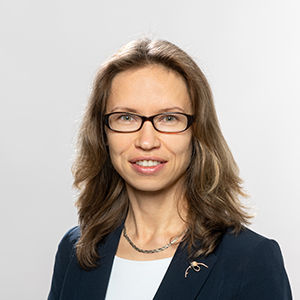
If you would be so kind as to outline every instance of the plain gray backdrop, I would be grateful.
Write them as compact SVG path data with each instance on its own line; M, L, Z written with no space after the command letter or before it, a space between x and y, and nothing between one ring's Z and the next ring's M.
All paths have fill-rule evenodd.
M300 237L298 230L300 225L299 210L300 193L299 188L300 144L299 101L300 37L299 1L279 0L263 1L259 0L155 1L88 1L66 0L55 1L27 0L0 0L0 63L1 99L0 120L1 142L0 155L1 196L0 299L46 300L49 291L55 255L59 241L67 230L77 224L77 214L74 204L77 193L72 188L72 177L70 169L74 156L74 143L82 113L90 93L93 79L100 64L126 42L145 35L155 38L166 39L176 44L192 56L206 75L212 87L217 111L223 133L239 166L246 191L252 196L244 202L252 207L256 216L250 228L279 242L295 298L300 298L299 255Z

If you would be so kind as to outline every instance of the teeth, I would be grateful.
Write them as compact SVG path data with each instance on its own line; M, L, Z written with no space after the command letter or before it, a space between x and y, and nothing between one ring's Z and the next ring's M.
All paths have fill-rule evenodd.
M142 161L137 161L136 164L137 164L144 167L150 167L155 166L161 163L162 162L149 160L144 160Z

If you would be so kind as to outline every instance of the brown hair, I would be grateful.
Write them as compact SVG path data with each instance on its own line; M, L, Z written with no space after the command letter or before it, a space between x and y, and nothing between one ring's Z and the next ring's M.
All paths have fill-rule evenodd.
M192 104L195 120L192 126L193 136L193 148L191 162L186 172L185 180L186 188L185 195L188 205L188 213L187 218L188 230L183 239L184 243L188 245L190 256L207 255L215 249L226 229L232 226L233 232L238 233L242 228L244 224L249 224L250 215L245 212L245 208L239 200L239 196L248 197L241 188L242 181L239 176L239 171L227 144L221 132L214 106L211 90L204 75L193 59L177 46L165 40L152 40L148 38L140 38L125 45L101 67L96 77L93 88L79 132L77 144L77 156L72 167L74 178L73 186L80 190L79 198L76 203L78 211L81 234L80 238L76 245L76 252L79 263L85 269L96 267L99 257L97 251L97 244L108 234L121 224L126 217L129 205L129 201L126 191L124 181L113 167L107 150L103 118L112 80L116 74L131 68L141 67L151 64L160 64L179 73L185 79ZM197 243L201 239L201 249L197 248Z

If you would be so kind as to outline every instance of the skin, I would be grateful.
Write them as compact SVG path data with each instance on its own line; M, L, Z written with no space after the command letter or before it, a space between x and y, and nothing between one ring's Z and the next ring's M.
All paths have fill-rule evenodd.
M169 242L170 238L181 234L186 226L177 211L177 202L178 200L180 213L183 219L186 215L186 200L183 195L184 193L183 176L189 164L192 150L192 133L191 128L181 133L172 134L162 133L155 130L150 122L145 122L141 130L133 133L119 133L106 129L109 151L113 166L125 182L130 204L129 212L125 222L127 233L133 242L142 249L153 249L163 246ZM128 70L116 75L112 82L111 93L107 102L106 113L117 111L131 111L141 115L150 116L162 112L166 112L168 108L173 108L169 111L183 112L189 114L193 114L190 100L185 82L181 76L175 72L160 65L152 65L141 68ZM133 249L121 234L120 240L116 256L136 260L150 260L168 257L172 256L176 250L177 245L172 246L165 250L154 254L146 254L140 253ZM133 169L129 160L141 156L156 156L168 161L158 173L150 175L139 174Z

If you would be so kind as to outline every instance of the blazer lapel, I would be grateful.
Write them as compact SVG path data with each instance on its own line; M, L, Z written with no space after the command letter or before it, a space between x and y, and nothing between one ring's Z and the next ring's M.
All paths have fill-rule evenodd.
M217 258L216 254L211 254L205 258L201 256L193 260L195 263L193 264L194 268L192 268L191 263L188 259L187 247L182 248L182 244L179 245L161 283L153 299L153 300L174 299L172 300L179 299L177 300L186 299L195 299L197 295L200 291L208 276L213 268Z
M83 300L81 299L98 300L105 299L107 289L114 259L117 249L121 233L124 226L125 220L123 220L122 224L107 236L104 241L99 244L98 251L100 258L100 263L98 267L90 271L86 271L80 268L77 260L74 256L68 269L61 300ZM153 299L153 300L178 299L194 299L199 292L212 269L218 256L212 254L206 257L199 257L193 261L204 264L204 265L199 264L200 269L189 267L191 263L188 259L188 255L187 248L180 243L163 278L161 283ZM187 276L185 276L187 270Z

